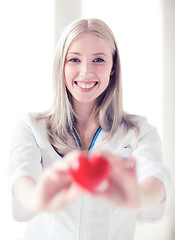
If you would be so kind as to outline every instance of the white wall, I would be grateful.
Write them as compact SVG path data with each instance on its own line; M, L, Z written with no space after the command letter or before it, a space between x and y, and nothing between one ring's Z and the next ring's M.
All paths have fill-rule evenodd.
M11 215L10 203L8 196L8 187L6 175L7 167L8 163L9 145L10 134L13 126L17 119L29 112L40 111L46 110L50 105L52 101L52 67L56 44L59 36L64 27L72 21L80 17L80 9L81 7L80 0L71 1L67 0L54 0L50 1L44 0L7 0L5 1L0 1L0 32L1 36L0 53L0 99L1 119L0 130L1 136L0 140L1 146L0 190L1 189L0 195L1 199L0 203L0 239L7 240L13 240L22 239L25 223L18 223L14 221Z
M172 176L172 196L168 210L168 213L171 220L170 225L171 240L175 240L175 178L174 174L175 168L175 149L174 145L175 141L175 98L175 44L175 0L164 0L164 83L163 87L164 91L163 118L163 126L164 132L163 130L164 150L164 156L168 163Z
M125 110L130 112L147 116L151 123L157 126L161 135L162 135L162 95L163 73L162 61L163 49L162 8L161 1L157 0L146 0L148 1L140 0L107 0L95 0L97 1L89 0L90 1L82 0L82 17L95 17L100 18L106 22L111 28L115 34L118 45L121 58L123 80L124 106Z
M46 109L49 105L51 101L52 89L52 60L54 49L54 1L32 0L7 0L5 1L0 1L0 58L0 105L1 113L0 136L1 151L0 184L0 239L7 240L17 239L22 237L24 224L18 224L12 219L11 214L7 191L8 188L6 176L9 150L9 136L15 120L21 116L21 115L31 111L41 111Z
M164 93L163 89L164 71L164 8L163 1L159 0L131 0L95 0L82 0L82 17L93 17L102 19L109 25L115 34L118 45L121 58L122 73L123 77L124 108L131 113L140 114L146 116L151 123L157 126L157 127L163 141L163 109ZM135 240L172 240L170 227L171 225L171 218L168 213L156 224L143 223L139 223L136 232ZM170 165L165 157L165 163L168 167ZM168 5L173 1L169 1ZM170 93L167 90L167 95ZM171 89L172 84L170 86Z
M60 33L65 25L75 19L80 17L80 9L82 9L81 17L97 17L103 19L111 28L115 33L119 48L121 58L123 77L124 103L125 110L130 112L147 116L151 123L157 126L162 137L165 143L165 159L169 158L168 164L174 169L173 158L175 154L173 145L174 137L174 128L170 127L174 123L175 109L173 105L175 100L173 95L174 83L174 71L172 63L175 55L173 46L175 41L174 27L174 4L173 0L107 0L77 0L73 1L67 0L55 0L51 1L33 0L7 0L5 1L0 1L0 27L1 31L0 62L1 69L0 74L0 98L1 120L0 128L1 136L1 142L0 195L1 199L0 212L0 239L7 240L17 239L22 237L23 229L23 225L14 222L11 216L7 194L6 170L8 158L8 147L9 137L13 123L20 115L26 112L44 110L50 105L52 93L51 74L52 76L52 63L55 45ZM160 223L153 225L142 225L138 228L135 240L173 240L170 236L173 228L173 224L171 218L172 214L167 214ZM164 29L163 24L164 8L166 11L166 22ZM163 28L165 31L167 38L163 38ZM165 51L163 51L163 44L166 43ZM162 60L167 52L165 62ZM166 84L163 84L163 79L165 79ZM164 71L164 62L166 66ZM163 104L163 99L166 99Z
M54 0L55 2L55 25L54 23L55 29L55 46L61 34L65 27L73 21L81 17L81 0L76 0L72 1L68 0Z

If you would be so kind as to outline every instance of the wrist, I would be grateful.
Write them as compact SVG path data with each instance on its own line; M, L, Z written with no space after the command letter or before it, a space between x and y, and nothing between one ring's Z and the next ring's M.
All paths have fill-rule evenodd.
M35 196L34 192L36 187L36 183L32 178L28 177L22 177L18 179L17 179L15 183L13 184L12 193L14 197L19 203L22 207L23 207L28 211L30 211L34 213L35 211L34 201L35 197L33 196Z
M143 209L147 209L155 206L160 204L165 201L166 197L165 190L162 182L157 179L153 177L152 177L145 179L139 186L140 204L140 208Z

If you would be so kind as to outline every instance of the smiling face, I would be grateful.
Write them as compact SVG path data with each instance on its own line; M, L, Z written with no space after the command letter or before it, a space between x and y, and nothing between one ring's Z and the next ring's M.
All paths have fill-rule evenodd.
M80 103L95 103L96 98L104 92L107 87L109 83L110 77L113 73L112 71L113 61L112 52L111 48L107 45L106 41L99 37L91 33L81 33L77 38L73 40L67 52L65 63L64 72L65 83L67 88L72 95L73 103L77 101Z

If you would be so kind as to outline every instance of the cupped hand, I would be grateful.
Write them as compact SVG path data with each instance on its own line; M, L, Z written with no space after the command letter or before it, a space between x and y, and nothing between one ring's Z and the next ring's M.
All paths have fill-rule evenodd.
M87 153L80 151L76 150L66 155L61 161L57 161L55 164L44 171L36 186L35 190L34 199L34 207L35 211L52 211L57 210L69 204L81 193L89 194L93 197L99 197L104 199L120 207L131 208L138 208L140 205L140 193L139 186L137 182L136 171L136 160L132 158L126 160L109 152L104 151L100 151L96 152L90 154L91 158L95 157L99 157L104 158L109 162L109 169L108 174L104 180L97 188L89 190L83 187L77 182L72 177L70 173L70 168L75 165L78 161L79 158L83 153L85 157Z
M101 155L107 159L109 161L110 165L110 169L109 173L108 178L105 183L95 191L91 194L98 197L101 197L120 207L122 207L136 209L140 207L140 190L138 182L137 184L136 169L136 161L134 158L124 159L109 152L100 151L102 152L94 153L93 154Z
M73 151L65 156L63 159L58 161L50 167L43 171L43 173L40 178L37 184L36 185L34 192L33 204L33 208L36 212L43 211L54 211L59 209L69 204L80 194L81 190L73 181L70 176L69 171L69 169L71 162L75 160L79 154L79 151Z

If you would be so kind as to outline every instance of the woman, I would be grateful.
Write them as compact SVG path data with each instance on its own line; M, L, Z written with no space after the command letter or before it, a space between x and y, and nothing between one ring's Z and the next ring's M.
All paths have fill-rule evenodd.
M137 217L146 220L159 219L163 214L169 193L169 173L162 163L161 144L159 137L155 128L149 124L145 118L127 114L123 111L122 102L120 59L114 35L105 23L97 19L85 19L76 21L66 28L58 44L55 58L53 79L54 83L54 101L50 110L41 114L29 114L26 119L20 121L13 134L11 152L11 162L9 170L13 196L13 209L14 217L19 221L28 221L25 239L89 239L114 240L112 239L133 239ZM87 151L90 157L95 156L105 157L110 165L110 172L105 185L100 188L90 192L76 184L70 175L70 168L77 162L80 155L87 156Z

